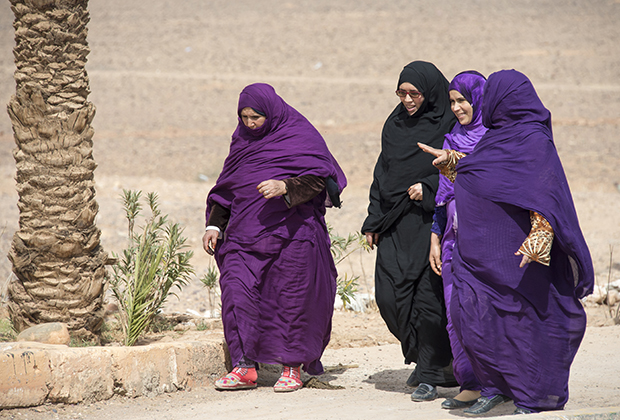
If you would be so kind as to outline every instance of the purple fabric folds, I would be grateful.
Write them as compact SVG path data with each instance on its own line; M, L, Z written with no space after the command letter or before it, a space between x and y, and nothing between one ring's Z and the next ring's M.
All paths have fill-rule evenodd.
M463 390L480 390L481 386L463 349L453 325L450 310L453 280L452 267L452 255L457 233L457 217L454 199L454 184L443 175L439 176L439 187L436 197L436 206L446 206L447 221L445 229L442 235L441 244L442 275L448 322L446 327L448 331L453 357L453 367L454 375ZM457 122L450 133L446 134L443 148L459 151L467 154L471 153L482 136L487 130L482 123L482 108L483 90L486 80L480 73L472 71L468 71L457 74L449 85L449 91L456 90L469 102L473 109L473 114L471 122L464 126Z
M346 178L322 137L309 121L277 95L273 87L265 84L252 84L240 93L238 113L245 107L251 107L266 114L265 124L256 130L247 129L240 119L232 138L230 151L218 180L207 197L207 220L213 202L231 210L223 241L218 241L216 252L222 292L222 315L225 335L233 363L237 364L243 356L255 361L270 364L304 365L304 370L311 374L323 373L320 358L329 341L337 275L330 249L330 242L324 218L326 204L330 204L325 190L307 203L288 208L283 197L266 200L255 188L260 182L271 179L279 180L304 175L334 178L341 192L346 185Z
M459 219L457 242L452 263L454 279L451 309L452 320L463 347L482 386L482 395L504 394L512 398L517 406L536 411L562 409L568 398L568 380L570 367L585 332L586 316L579 299L592 291L594 276L590 254L582 234L566 178L552 138L550 113L541 102L528 78L515 70L506 70L491 74L484 88L483 123L489 128L472 153L459 161L455 186L456 207ZM555 233L549 268L535 262L519 269L520 256L513 255L530 232L529 210L537 211L549 221Z
M300 208L288 208L283 197L265 200L255 187L261 182L270 179L282 179L304 175L313 175L326 178L331 175L342 191L346 185L346 177L330 152L321 135L307 119L282 99L270 85L257 83L247 86L240 94L237 114L245 107L252 107L265 113L267 117L264 125L255 131L245 127L240 117L237 128L233 134L229 153L216 184L207 197L207 221L211 203L215 202L232 211L226 238L241 242L254 242L257 238L269 235L279 235L285 238L309 239L313 234L304 227L305 214L300 214ZM324 214L327 193L323 192L312 201L311 209Z

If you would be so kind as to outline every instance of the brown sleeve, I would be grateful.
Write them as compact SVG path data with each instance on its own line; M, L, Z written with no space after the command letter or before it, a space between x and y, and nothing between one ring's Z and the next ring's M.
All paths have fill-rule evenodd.
M441 165L440 169L440 173L447 177L451 182L454 182L457 174L455 168L459 160L467 154L450 149L445 149L448 153L448 161L442 165Z
M530 233L521 246L519 250L520 253L527 256L533 260L547 266L550 264L550 253L554 236L553 229L549 223L543 216L536 212L530 210L530 215L531 229Z
M289 208L305 203L316 197L319 193L325 189L326 183L324 178L312 175L304 175L299 177L294 177L283 180L286 185L287 191L285 198L286 203Z
M213 203L211 209L208 220L206 226L215 226L219 228L223 232L227 225L230 217L230 210L216 203Z

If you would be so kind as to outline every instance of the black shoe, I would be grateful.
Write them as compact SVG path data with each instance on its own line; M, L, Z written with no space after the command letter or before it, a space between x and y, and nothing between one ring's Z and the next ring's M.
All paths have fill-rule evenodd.
M417 372L415 368L412 373L410 375L407 381L407 385L411 387L417 387L419 384L420 386L420 382L417 378Z
M453 398L449 398L445 400L441 403L441 408L446 409L459 409L472 406L473 405L477 402L477 399L466 401L457 400Z
M421 383L412 394L411 397L412 401L421 402L431 401L437 398L438 393L436 387L432 385L424 383Z
M512 413L513 415L530 414L534 413L534 411L528 409L517 407L515 411Z
M463 413L470 416L477 416L486 413L495 407L512 400L510 398L504 395L499 394L492 397L480 397L474 405L464 410Z

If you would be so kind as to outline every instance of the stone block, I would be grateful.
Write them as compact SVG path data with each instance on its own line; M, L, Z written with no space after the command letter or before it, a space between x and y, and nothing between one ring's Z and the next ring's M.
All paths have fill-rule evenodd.
M59 322L55 322L51 323L46 323L33 326L24 330L17 336L16 341L30 341L49 344L59 344L68 345L70 341L70 337L67 325Z
M159 394L158 389L161 373L162 365L165 366L166 360L166 355L164 351L152 351L152 346L143 346L115 348L112 354L111 362L115 377L115 393L131 397L143 395L151 396Z
M114 395L114 381L110 361L111 349L104 347L87 347L83 348L70 348L65 351L55 351L49 353L51 376L48 398L49 402L75 404L83 401L90 402L109 399Z
M16 343L5 343L0 348L0 408L9 408L35 406L44 403L49 393L47 386L51 376L48 353L46 349L36 348L25 348L14 345Z
M52 345L33 342L19 342L0 345L0 409L5 408L35 406L46 402L75 404L109 399L115 394L131 397L152 396L184 389L197 385L202 385L226 373L226 354L221 338L206 341L160 343L131 347L95 347L73 348L61 345Z

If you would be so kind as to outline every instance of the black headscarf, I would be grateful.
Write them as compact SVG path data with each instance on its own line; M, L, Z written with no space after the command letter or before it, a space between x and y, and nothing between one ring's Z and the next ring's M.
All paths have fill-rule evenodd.
M411 83L422 93L425 99L419 110L410 116L402 103L397 106L386 120L382 133L382 150L375 167L374 180L370 195L369 214L361 231L380 233L384 231L411 205L421 206L426 212L434 211L434 199L438 184L438 171L432 164L433 156L423 152L417 145L417 141L441 149L444 141L444 135L450 131L457 120L450 108L448 88L449 82L439 70L431 63L416 60L404 67L400 75L397 87L406 82ZM410 200L407 191L410 186L418 182L422 183L424 191L424 199L420 202Z

